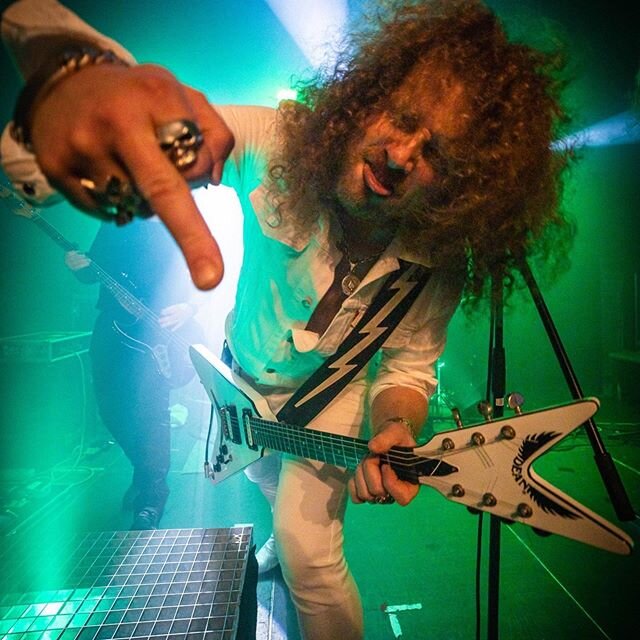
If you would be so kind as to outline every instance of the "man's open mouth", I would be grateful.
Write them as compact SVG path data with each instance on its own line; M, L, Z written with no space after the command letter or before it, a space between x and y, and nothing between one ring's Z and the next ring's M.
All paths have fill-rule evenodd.
M382 197L388 197L393 195L394 186L392 178L389 174L384 165L373 164L365 159L363 167L363 176L366 186L375 194Z

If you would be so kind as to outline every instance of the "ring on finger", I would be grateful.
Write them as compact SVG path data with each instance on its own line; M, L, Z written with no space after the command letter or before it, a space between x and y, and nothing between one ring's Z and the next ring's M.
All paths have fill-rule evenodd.
M378 496L371 500L370 503L373 504L391 504L395 502L395 499L389 494L384 495L386 496Z
M103 188L99 189L94 181L88 178L79 179L81 184L101 211L106 214L114 217L116 224L122 225L131 221L135 215L141 211L144 202L142 197L129 181L111 175L107 179Z
M156 135L160 147L174 165L179 170L184 170L196 163L198 151L202 145L204 140L202 133L196 123L187 119L179 119L156 127Z

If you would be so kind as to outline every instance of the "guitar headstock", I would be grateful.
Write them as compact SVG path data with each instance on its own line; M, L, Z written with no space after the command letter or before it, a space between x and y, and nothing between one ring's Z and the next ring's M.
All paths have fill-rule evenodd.
M0 197L2 200L4 205L14 214L30 219L36 216L38 213L37 209L33 207L23 199L21 198L19 194L3 185L0 185Z
M633 543L628 535L539 476L533 469L533 463L556 444L593 416L599 406L597 398L584 398L564 405L523 413L520 402L508 405L515 410L515 415L495 420L488 414L484 423L438 433L425 445L412 450L416 456L427 459L431 466L422 461L421 469L426 473L418 478L420 483L429 485L451 501L466 505L477 511L485 511L508 521L520 522L542 531L558 534L617 553L630 554Z

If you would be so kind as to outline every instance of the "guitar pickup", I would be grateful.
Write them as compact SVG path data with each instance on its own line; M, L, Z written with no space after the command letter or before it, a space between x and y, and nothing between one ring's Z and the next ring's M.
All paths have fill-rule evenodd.
M219 415L220 413L221 428L225 439L231 441L236 444L242 444L242 438L236 408L233 406L220 407Z
M258 445L254 439L251 422L252 417L252 413L250 409L245 408L242 413L243 415L243 421L245 436L245 443L248 448L254 451L258 449Z

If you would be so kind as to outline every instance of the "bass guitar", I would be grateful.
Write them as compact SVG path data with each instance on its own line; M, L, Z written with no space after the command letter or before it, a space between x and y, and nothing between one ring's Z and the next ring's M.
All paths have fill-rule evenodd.
M165 379L174 388L180 388L192 380L195 374L189 355L189 345L203 341L203 330L192 318L175 332L161 326L158 314L136 297L131 290L110 274L92 259L86 268L91 270L95 278L114 298L131 317L131 321L113 321L113 327L126 347L148 354L152 359L159 375ZM0 184L0 197L5 200L13 199L12 212L30 220L66 252L77 250L77 245L66 238L40 214L39 210L31 206L9 189Z
M402 479L432 487L448 500L547 532L557 534L619 554L629 554L634 544L626 533L537 475L532 466L535 460L581 425L597 411L599 404L596 398L586 398L565 405L519 414L463 428L440 432L423 445L413 448L395 447L382 457ZM279 422L271 411L265 399L202 345L191 345L190 352L194 366L212 404L212 424L207 446L207 457L213 451L212 459L205 462L205 473L216 484L272 450L353 469L369 454L367 441Z

